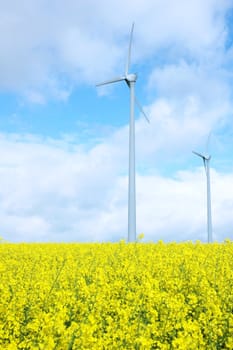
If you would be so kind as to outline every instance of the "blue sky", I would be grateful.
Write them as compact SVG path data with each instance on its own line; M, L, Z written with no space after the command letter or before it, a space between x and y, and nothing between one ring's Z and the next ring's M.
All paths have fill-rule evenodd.
M149 125L136 109L137 221L137 234L144 232L146 240L182 241L199 239L206 242L206 220L205 173L201 162L191 154L192 150L205 151L207 138L211 131L209 147L211 155L211 183L214 239L220 241L233 237L233 159L232 154L233 114L233 3L229 0L189 0L145 0L125 1L109 2L105 0L66 1L66 5L61 1L26 0L21 4L13 0L1 4L0 19L0 106L0 235L10 241L116 241L127 237L127 194L129 94L125 83L96 88L94 84L124 73L130 29L134 20L135 26L132 50L132 62L131 71L138 74L136 94L151 121Z

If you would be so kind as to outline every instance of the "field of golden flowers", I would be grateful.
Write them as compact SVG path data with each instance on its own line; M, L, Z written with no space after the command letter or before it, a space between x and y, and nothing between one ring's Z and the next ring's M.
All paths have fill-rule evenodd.
M127 244L122 241L118 243L68 244L18 244L0 243L0 349L16 350L21 349L67 350L76 349L98 350L105 349L183 349L187 350L208 349L233 349L233 243L227 240L223 243L203 244L199 242L193 243L133 243Z

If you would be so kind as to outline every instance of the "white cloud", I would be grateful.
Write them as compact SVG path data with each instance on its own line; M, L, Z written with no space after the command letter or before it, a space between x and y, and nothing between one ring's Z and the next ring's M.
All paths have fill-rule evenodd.
M216 106L201 105L198 100L198 95L185 97L183 101L171 101L168 99L159 99L152 105L147 107L147 113L150 117L151 121L149 125L144 121L143 117L136 122L136 138L137 160L139 164L146 164L153 167L156 166L160 171L167 166L171 171L173 167L182 166L187 166L187 162L191 163L191 150L196 149L204 152L206 149L206 145L209 133L212 131L212 136L210 140L210 146L209 151L213 154L221 152L221 158L229 146L229 142L226 143L226 138L219 138L217 132L219 126L228 125L229 129L233 129L228 124L230 120L232 108L230 101L226 97L226 100L222 99L222 105Z
M105 144L94 146L90 151L85 151L77 146L72 147L63 140L48 140L32 137L11 137L2 134L0 141L0 180L1 184L0 193L0 228L1 234L6 240L15 241L109 241L127 238L127 176L122 174L123 169L128 163L122 164L122 157L112 158L112 152L117 147L119 152L125 153L124 149L114 142L114 137ZM155 166L150 169L151 174L137 175L137 233L144 232L148 240L173 240L206 239L205 206L205 173L202 167L175 173L173 178L164 177L158 174ZM232 200L233 196L231 183L233 179L233 173L223 174L211 169L212 188L213 222L215 238L221 240L227 237L233 238L233 234L230 228L233 224L232 213Z
M85 153L81 148L70 145L64 141L46 140L33 137L11 137L2 135L0 142L1 150L0 175L1 179L1 194L2 230L7 232L7 238L17 240L46 240L52 239L57 240L88 239L93 240L104 236L102 231L98 229L98 225L103 229L103 223L107 220L109 203L111 201L117 179L115 171L116 166L110 150L104 145L98 145ZM24 229L28 223L28 229ZM91 232L88 226L92 226Z
M143 231L147 234L147 238L155 240L160 239L172 241L201 239L203 241L207 241L206 212L206 178L203 168L199 168L194 172L188 171L178 172L175 179L167 178L163 178L160 176L140 177L138 180L139 193L138 210L139 231ZM226 238L233 238L232 226L233 222L231 213L232 211L232 197L233 193L231 184L233 180L233 174L221 174L211 169L212 209L214 239L220 241Z
M214 67L206 65L196 64L189 64L184 61L179 62L179 63L171 65L167 65L161 68L155 68L151 75L149 81L149 88L156 91L159 96L177 101L181 100L182 101L188 97L198 97L199 103L205 106L215 106L221 104L223 99L227 100L230 96L229 86L228 81L229 73L216 66Z
M138 0L133 4L129 1L110 2L105 0L101 0L97 3L92 0L66 1L66 7L62 1L55 1L45 2L41 0L28 0L19 5L15 0L11 0L1 5L0 24L0 72L1 78L0 89L19 92L35 102L41 103L42 99L53 98L63 98L67 96L75 84L86 82L92 84L113 73L119 71L120 63L124 68L125 49L127 45L129 27L132 21L136 20L135 47L134 57L140 61L145 55L151 59L158 56L158 50L166 50L163 59L171 57L177 59L186 56L200 60L221 60L227 34L224 20L227 9L231 6L230 1L202 0L184 1Z

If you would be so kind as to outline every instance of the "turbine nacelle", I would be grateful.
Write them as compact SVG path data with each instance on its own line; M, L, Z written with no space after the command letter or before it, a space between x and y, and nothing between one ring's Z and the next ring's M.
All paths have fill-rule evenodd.
M192 153L198 156L203 159L203 160L208 161L211 159L211 155L205 155L195 151L192 151Z
M211 157L210 155L205 155L198 152L192 151L192 153L201 158L202 158L206 174L207 176L207 171L210 171L206 168L209 168L209 164Z
M125 78L126 82L130 82L128 83L132 82L136 82L137 78L137 74L133 73L131 74L126 74Z

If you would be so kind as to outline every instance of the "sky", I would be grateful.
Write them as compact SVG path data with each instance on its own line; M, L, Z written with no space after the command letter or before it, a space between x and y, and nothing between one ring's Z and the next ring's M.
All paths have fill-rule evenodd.
M136 188L137 234L144 233L144 241L207 241L206 212L206 176L202 160L193 154L192 150L211 155L210 167L213 237L215 241L233 240L233 157L232 153L233 133L233 0L227 0L120 0L116 1L72 0L24 0L20 2L14 0L0 1L0 226L0 236L11 242L115 242L127 238L129 102L129 89L124 82L96 88L96 83L124 74L131 26L135 22L130 72L137 73L136 96L150 120L149 125L139 110L135 109L136 151Z

